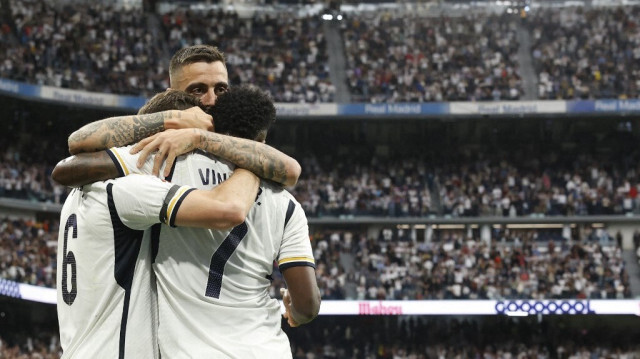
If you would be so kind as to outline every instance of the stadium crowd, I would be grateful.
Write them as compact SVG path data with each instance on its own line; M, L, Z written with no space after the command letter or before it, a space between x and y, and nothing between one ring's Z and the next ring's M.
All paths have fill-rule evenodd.
M221 10L205 12L177 10L162 16L162 25L171 54L186 45L203 44L212 44L221 49L226 55L230 84L253 84L270 93L276 102L334 102L335 88L329 78L327 46L320 18L316 16L299 17L292 14L257 14L247 19L241 18L235 13L228 13Z
M616 214L637 213L640 208L638 168L624 161L602 161L586 154L578 156L566 155L562 158L551 152L533 157L526 161L512 160L502 154L486 152L481 159L456 160L454 164L436 163L418 158L388 159L372 157L366 162L359 163L354 159L328 163L320 161L315 157L303 157L300 162L305 170L298 184L291 191L301 203L310 217L335 216L356 216L367 215L395 217L439 215L455 217L544 215L549 216Z
M559 160L557 154L541 155L537 158L533 158L529 161L513 161L496 158L463 162L435 170L443 214L455 217L482 216L518 216L541 215L549 216L568 215L603 215L637 213L640 208L638 168L632 164L625 166L623 161L613 162L599 161L590 155L568 156L569 161Z
M12 198L32 201L54 203L63 203L69 190L51 179L51 172L53 168L52 164L36 163L20 160L21 153L11 150L4 152L0 164L0 198Z
M27 0L23 1L11 1L13 24L4 22L2 28L0 63L0 77L36 84L98 92L149 97L168 88L168 60L171 54L186 44L208 43L219 46L227 56L230 83L252 83L270 92L277 102L333 102L335 89L328 77L328 54L320 20L316 17L276 16L258 16L242 20L237 14L219 11L203 12L180 11L164 14L157 24L138 10L119 9L99 2L88 3L87 7L59 6L48 0Z
M41 222L29 220L8 218L3 216L0 220L0 278L27 284L50 287L55 287L56 279L56 259L59 223L56 219L53 223L45 220Z
M628 278L621 256L620 246L607 231L588 230L577 240L570 242L558 236L549 236L534 230L510 231L493 231L491 243L461 232L451 231L439 233L430 241L410 239L409 231L385 229L376 237L368 237L365 231L325 230L312 232L312 245L317 266L316 274L323 299L376 299L385 300L428 299L567 298L624 298L630 296ZM56 253L58 222L39 222L3 217L0 223L0 277L19 282L50 287L55 287ZM276 271L271 291L274 298L279 296L278 290L285 285Z
M22 335L18 336L12 335L12 340L10 341L0 337L0 358L5 359L57 359L61 357L62 353L57 333L49 333L43 332L30 333L29 335Z
M168 87L164 56L187 43L216 43L227 55L231 83L252 83L270 91L278 102L333 102L335 89L329 80L326 44L319 20L260 16L246 20L233 14L176 12L161 17L160 31L166 36L160 42L141 15L94 3L86 8L58 8L43 0L11 1L14 23L0 27L0 77L64 88L147 96ZM589 230L570 240L533 230L491 232L491 242L461 231L438 231L430 241L414 240L408 231L385 228L377 236L360 230L317 230L311 234L318 279L323 299L401 300L410 299L587 298L626 298L630 296L628 277L616 237L602 230ZM618 163L605 163L583 156L569 165L544 166L546 158L518 165L508 160L473 161L452 166L427 165L416 158L382 160L375 157L366 163L341 162L330 166L313 157L301 159L305 175L291 191L303 205L309 217L366 215L392 217L442 215L455 217L472 216L584 215L638 213L638 169ZM413 17L386 12L375 15L350 18L343 27L350 88L354 101L393 102L518 100L522 94L516 51L518 47L513 22L499 22L495 16L437 18L427 25ZM530 18L535 44L533 55L540 70L540 98L637 98L637 8L627 13L616 11L540 14ZM420 322L404 322L399 330L383 327L383 333L370 332L367 325L337 325L318 330L313 341L309 331L293 340L295 358L318 358L545 357L574 358L591 357L640 358L638 347L593 345L577 340L550 346L528 341L488 339L480 344L464 337L458 344L442 339L426 342L422 334L473 332L473 323L435 329ZM55 287L57 223L0 217L0 278L41 286ZM52 162L29 153L47 150L46 143L27 151L14 149L0 144L0 197L62 204L68 191L49 179ZM57 335L0 340L0 358L52 358L61 355ZM276 272L271 294L277 298L284 281ZM640 232L633 238L640 259ZM19 46L10 45L14 35Z
M584 359L588 358L635 359L640 358L640 348L633 336L638 333L627 326L618 328L614 325L602 323L600 327L588 324L576 325L569 319L546 320L539 324L528 321L516 321L511 318L497 317L480 319L470 318L441 319L429 317L346 317L325 317L321 316L302 330L292 329L286 330L291 339L295 359L343 358L348 359L364 358L369 359L424 359L447 358L473 359L482 358L504 359L515 358L537 358Z
M364 232L323 230L313 235L313 245L317 266L317 279L324 299L379 300L448 299L557 298L625 298L630 296L629 280L621 254L621 248L606 231L587 230L579 241L570 242L558 236L548 236L533 230L494 232L490 244L474 236L468 237L465 233L453 231L445 232L432 241L416 241L409 238L409 231L384 229L377 238L368 237Z
M439 215L449 217L503 216L567 216L627 214L640 212L640 197L638 193L640 181L640 169L624 161L612 162L602 161L585 154L577 157L567 156L569 162L558 160L556 154L550 153L528 161L516 161L489 154L483 159L456 161L454 165L432 163L417 158L383 158L374 156L364 161L349 158L337 163L318 160L317 156L306 156L299 159L304 170L298 185L289 189L302 205L309 217L338 216L365 216L398 217ZM5 151L0 151L3 160L0 164L0 197L24 199L38 202L62 203L69 190L50 179L54 161L45 160L37 156L29 156L28 152L8 147Z
M289 190L302 205L308 217L337 216L352 216L365 215L399 217L408 216L425 216L436 212L431 200L432 178L427 170L425 162L412 158L401 160L371 158L369 164L345 157L344 161L328 163L320 160L315 156L308 156L300 159L304 171L298 184Z
M514 358L547 358L570 359L602 358L615 359L640 359L640 348L634 339L635 332L628 325L618 326L607 322L596 324L582 321L577 324L569 318L546 318L540 323L529 321L519 321L504 317L464 318L447 319L428 317L352 316L321 316L311 323L299 328L291 328L283 322L283 328L290 339L294 359L423 359L450 358L472 359L483 358L505 359ZM11 333L0 334L0 359L46 359L59 358L61 353L57 334L47 330L40 330L28 335Z
M155 34L151 31L144 14L135 10L118 9L100 2L89 2L86 6L58 5L46 0L10 1L14 28L13 35L18 44L12 44L9 33L3 36L3 51L0 55L0 77L42 85L104 93L150 96L169 87L163 52L163 45Z
M640 49L638 45L640 41L640 7L622 7L586 9L580 7L561 10L553 9L541 9L533 12L528 20L534 44L532 51L535 66L538 72L539 99L549 99L637 98L640 94Z
M508 16L467 14L459 17L433 17L426 21L420 14L388 11L377 11L370 14L358 14L348 18L343 27L344 48L347 59L347 75L353 102L408 102L518 100L523 93L517 56L518 44L514 19Z
M258 13L248 19L224 10L194 11L178 9L151 18L136 10L128 10L90 1L86 7L60 6L48 0L10 0L11 21L3 20L0 26L0 77L42 85L105 93L148 96L168 88L168 59L175 50L188 44L208 43L219 46L227 55L230 83L252 83L270 92L277 102L334 102L336 89L329 77L329 54L321 17ZM346 78L353 102L410 102L518 100L523 94L517 30L519 17L507 14L443 15L424 21L420 14L393 10L349 14L340 24L346 62ZM636 98L639 94L640 69L638 65L640 33L638 26L640 7L538 9L529 13L524 24L532 39L531 55L538 82L538 99Z

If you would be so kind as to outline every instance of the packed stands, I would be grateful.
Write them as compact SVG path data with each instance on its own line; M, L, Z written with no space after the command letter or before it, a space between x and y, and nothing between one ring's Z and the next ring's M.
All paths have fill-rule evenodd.
M56 277L56 259L59 221L52 222L46 221L39 222L21 219L12 219L2 216L0 220L0 278L27 284L50 287L55 287Z
M344 48L348 63L347 77L354 102L406 102L463 101L518 100L522 94L517 55L518 43L515 31L517 20L510 16L468 14L458 17L429 17L427 22L421 14L386 11L377 11L369 14L359 14L347 19L343 28Z
M640 208L638 168L621 163L601 162L588 155L576 157L565 163L556 159L554 154L533 159L528 163L503 160L480 160L460 163L437 170L443 214L455 217L482 216L518 216L541 215L553 216L630 214L637 213Z
M454 13L431 14L428 21L423 21L423 14L399 9L349 14L340 24L343 44L346 61L346 81L353 102L413 102L519 100L524 96L518 30L522 25L532 39L530 55L537 75L538 91L535 97L542 99L638 98L638 21L639 7L613 8L542 8L530 12L524 21L512 14ZM309 15L257 13L248 18L227 10L194 11L179 8L150 18L140 12L94 3L87 7L58 6L47 0L10 1L13 22L3 22L0 34L0 77L42 85L148 97L168 87L168 59L175 50L186 45L205 43L218 45L227 55L231 83L252 83L269 91L278 102L334 102L336 90L329 77L329 55L323 22L318 14Z
M592 321L546 317L540 324L532 320L520 321L502 317L482 318L452 318L448 319L427 317L320 317L306 326L304 330L288 329L287 333L291 339L295 359L343 358L410 359L441 358L559 358L563 359L592 358L640 358L640 349L633 335L638 335L633 329L632 318L617 327L615 323L596 318Z
M624 99L637 98L639 94L640 66L638 62L640 51L637 45L640 41L640 29L638 25L640 18L640 7L623 7L606 8L566 8L561 10L550 8L533 11L528 20L534 42L532 54L538 75L539 99L588 99L617 98Z
M640 169L627 162L605 162L585 154L575 161L563 162L551 154L526 162L515 162L495 156L475 160L457 161L455 165L435 164L417 158L386 158L374 156L367 161L347 160L338 163L322 161L312 155L299 159L304 169L300 182L290 190L302 205L308 217L344 216L415 217L434 215L450 217L475 217L484 216L517 217L536 215L555 216L568 216L630 214L640 212L639 179ZM50 179L50 174L56 161L48 160L36 155L30 157L28 152L9 148L1 155L3 160L0 164L0 197L13 198L52 203L62 203L69 190ZM65 155L61 149L59 159ZM53 151L46 151L50 158Z
M415 241L409 238L409 231L382 229L378 238L373 238L360 231L323 230L313 235L314 252L317 263L317 278L324 299L388 300L451 299L594 298L629 298L628 274L625 269L620 248L606 231L586 231L580 241L569 242L558 235L549 237L535 230L509 231L494 233L490 244L478 238L455 232L446 233L431 241Z
M312 244L317 265L317 276L323 299L371 299L390 300L423 299L489 299L512 298L624 298L629 296L628 277L622 260L620 244L606 231L587 230L578 241L570 242L558 235L550 236L531 230L494 232L491 243L455 231L440 234L430 241L415 241L410 238L408 232L387 228L380 231L379 237L368 237L364 231L320 230L312 234ZM0 273L2 278L29 284L53 287L55 283L55 269L58 223L5 219L1 221ZM282 278L276 274L271 293L277 297L279 287L283 286Z
M58 338L58 334L41 332L30 335L22 335L18 336L12 335L12 340L10 341L0 337L0 358L15 359L13 358L28 359L57 359L61 357L62 351Z
M21 153L10 150L2 153L2 161L0 164L0 198L12 198L38 202L45 202L62 204L69 190L51 179L51 172L54 166L49 163L31 163L20 159Z
M540 146L525 150L522 132L506 134L511 144L505 145L504 124L458 126L463 121L437 120L456 124L432 136L444 139L435 145L425 138L404 143L419 149L401 158L393 149L404 145L389 139L376 148L376 132L394 132L395 126L408 124L399 115L391 125L373 128L371 117L339 130L353 135L354 143L343 143L318 131L327 153L305 156L295 147L306 138L295 139L308 117L280 132L294 139L286 143L303 167L303 175L292 191L311 220L311 238L323 300L552 299L631 299L630 266L624 261L621 234L588 225L567 233L560 229L514 229L492 224L484 235L478 229L434 230L429 235L382 223L416 217L426 219L499 220L505 217L534 218L599 215L638 215L639 211L637 156L619 132L611 134L610 127L576 121L542 118L531 139ZM347 84L353 103L521 100L524 94L517 31L527 30L535 42L531 52L539 84L538 99L637 98L637 9L614 10L559 9L530 14L526 20L500 15L433 16L429 22L393 10L349 15L342 23L341 34L347 61ZM336 102L336 86L331 82L325 25L315 17L257 15L247 18L217 10L204 12L174 10L150 20L139 13L92 3L86 7L55 7L47 0L10 0L14 23L0 22L0 77L29 83L107 93L149 96L168 87L167 63L171 53L186 44L214 43L226 53L231 84L252 83L270 92L277 102ZM640 358L636 325L626 332L613 330L618 324L568 330L569 324L549 321L547 314L534 326L523 325L525 319L507 320L426 317L322 316L301 328L291 330L284 324L296 359L331 358L388 358L477 357ZM16 121L7 120L0 136L0 199L19 199L32 205L63 202L68 190L49 179L53 165L66 155L64 139L69 132L56 129L72 121L62 115L42 127L35 116L16 115ZM48 288L55 288L58 223L36 214L31 220L0 215L0 278ZM24 333L10 333L0 304L0 358L58 358L61 354L57 333L38 329ZM275 269L270 295L277 298L285 280ZM633 235L633 248L640 263L640 231ZM637 119L632 116L628 129L637 144ZM461 150L465 137L495 147L473 144ZM381 223L363 224L358 221L367 216ZM43 136L25 134L41 126ZM561 316L578 323L582 316ZM329 224L312 224L329 216ZM83 123L107 116L85 117ZM597 315L595 323L612 317ZM516 151L521 157L504 155Z
M4 50L0 56L0 77L36 84L98 92L145 96L149 97L168 88L167 63L157 36L150 31L144 14L136 10L117 9L99 2L92 2L87 6L61 6L47 0L10 1L15 28L14 33L18 43L16 47L3 41Z
M640 357L640 349L634 336L633 318L622 318L614 322L595 316L583 321L575 318L547 317L541 322L500 317L430 318L423 317L345 316L322 316L302 327L290 329L286 323L282 327L290 338L294 359L344 358L398 359L455 358L555 358L566 359L589 358L636 359ZM38 334L10 334L0 335L0 358L49 359L60 357L61 352L57 335L50 330L40 330Z
M228 13L221 11L197 12L180 10L162 15L162 23L171 54L184 46L195 44L212 44L218 46L226 55L230 84L252 84L270 92L276 102L334 102L335 88L329 79L328 58L326 42L322 27L322 22L318 16L299 17L294 14L257 14L248 19L240 18L236 13Z
M359 163L350 158L340 163L319 161L316 156L300 159L304 172L299 182L291 191L301 204L309 217L336 216L360 216L365 215L399 217L408 216L424 216L436 212L431 202L430 176L425 163L411 159L397 160L372 158L369 163Z
M0 134L0 198L9 198L25 200L33 202L64 203L68 190L51 179L51 173L56 163L68 156L65 139L68 135L67 125L56 122L70 112L65 109L60 114L49 115L45 112L31 111L27 108L14 107L10 100L1 102L4 108L3 130Z
M418 157L384 159L375 156L361 163L344 156L344 162L324 162L315 157L307 157L300 160L305 170L298 184L291 191L301 203L310 217L371 215L389 217L426 216L433 214L451 217L501 216L508 217L539 215L551 216L584 215L604 215L636 213L640 210L638 167L622 158L618 161L604 161L587 154L573 155L548 152L524 161L517 161L499 154L483 153L482 158L456 160L450 164L422 160Z
M3 35L0 59L0 77L42 85L98 92L149 97L168 88L168 61L172 53L183 46L200 43L217 44L227 55L230 83L252 83L270 92L277 102L333 102L335 89L328 77L328 56L320 19L316 17L255 16L249 19L240 19L236 14L219 11L203 12L180 11L163 15L158 25L154 26L147 16L137 10L118 9L99 3L92 3L87 7L58 6L47 0L12 1L12 9L15 20L14 34L20 46L12 46L10 32Z

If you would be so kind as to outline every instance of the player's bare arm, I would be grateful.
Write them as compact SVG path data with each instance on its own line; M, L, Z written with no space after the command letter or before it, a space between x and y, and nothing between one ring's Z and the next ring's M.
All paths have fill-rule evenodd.
M321 298L315 275L315 271L312 267L304 266L298 266L285 269L282 273L288 288L280 293L282 293L286 311L284 315L290 326L295 327L312 321L319 313Z
M252 172L239 168L233 172L230 178L211 190L196 190L191 193L183 200L176 217L176 225L181 226L198 227L224 230L238 225L244 221L256 199L260 180Z
M52 173L52 178L60 184L70 187L78 187L90 183L115 178L119 175L116 167L106 151L101 151L92 153L83 153L69 157L59 162L54 169Z
M301 172L301 168L298 162L294 159L266 144L254 141L197 129L183 129L160 133L142 140L132 148L131 153L140 152L138 167L143 165L149 155L155 152L153 174L157 175L162 164L167 159L164 176L168 176L176 157L182 154L198 149L208 152L248 170L263 178L288 186L296 185Z
M69 152L73 154L103 150L108 148L128 145L166 129L191 128L201 128L207 130L213 130L212 118L198 108L199 111L193 110L180 111L174 110L142 115L134 115L113 117L90 123L71 134L68 140Z

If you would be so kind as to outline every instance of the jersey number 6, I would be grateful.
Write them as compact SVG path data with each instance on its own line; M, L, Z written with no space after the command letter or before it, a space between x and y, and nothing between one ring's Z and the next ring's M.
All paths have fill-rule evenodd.
M64 234L62 272L62 279L61 288L63 301L68 305L72 305L77 295L77 268L75 256L72 251L67 251L68 233L70 228L73 228L72 234L72 238L77 238L77 218L75 214L71 214L66 222ZM71 291L68 290L68 266L71 265Z

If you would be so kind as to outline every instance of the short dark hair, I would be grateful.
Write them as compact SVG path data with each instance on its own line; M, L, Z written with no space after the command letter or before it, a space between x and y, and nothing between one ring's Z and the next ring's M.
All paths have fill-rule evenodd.
M203 62L210 63L220 61L226 66L224 55L217 47L209 45L194 45L192 46L184 47L177 51L170 60L169 70L170 78L174 76L176 72L186 65L199 62Z
M203 107L202 106L199 98L183 91L170 89L169 90L159 93L154 96L143 106L139 109L138 114L147 114L170 110L185 110L197 106Z
M235 87L231 87L228 92L221 95L216 99L216 103L208 109L208 113L213 117L216 132L229 135L253 140L262 141L266 138L266 135L269 128L276 120L276 110L272 99L269 94L255 87L246 85L242 85Z

